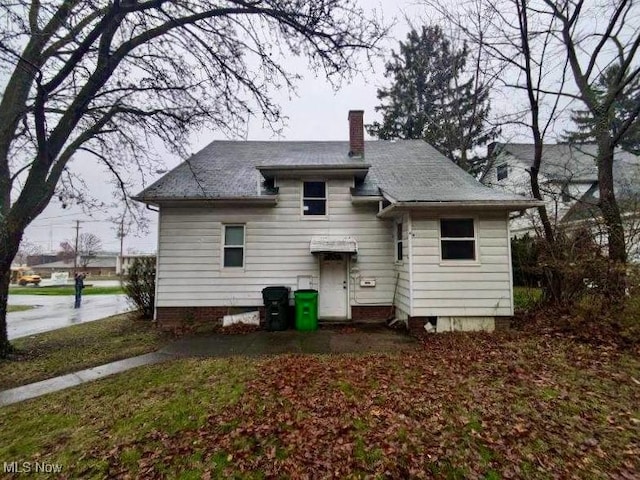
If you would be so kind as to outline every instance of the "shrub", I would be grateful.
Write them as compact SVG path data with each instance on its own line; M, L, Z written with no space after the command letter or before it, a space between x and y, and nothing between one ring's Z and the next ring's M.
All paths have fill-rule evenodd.
M129 276L128 281L124 287L125 292L129 298L130 302L138 308L144 318L152 318L154 313L155 295L156 257L143 257L134 259L129 270Z
M541 285L542 274L538 268L539 252L540 248L536 239L526 234L521 237L513 237L511 240L511 252L513 271L513 282L514 286L525 287L532 287Z

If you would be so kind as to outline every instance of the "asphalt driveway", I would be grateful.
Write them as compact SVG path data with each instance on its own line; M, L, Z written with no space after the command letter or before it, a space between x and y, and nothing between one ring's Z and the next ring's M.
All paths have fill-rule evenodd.
M33 310L7 313L8 331L9 339L19 338L76 324L93 321L132 310L125 295L119 294L117 295L87 295L82 297L82 306L78 309L74 309L74 296L9 295L8 304L13 305L26 305L37 306Z

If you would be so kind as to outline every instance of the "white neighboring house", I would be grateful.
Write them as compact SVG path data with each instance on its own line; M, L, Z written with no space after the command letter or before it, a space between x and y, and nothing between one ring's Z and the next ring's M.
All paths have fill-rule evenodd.
M513 315L513 303L508 214L539 204L530 198L499 192L482 185L425 142L418 140L364 142L363 111L349 112L349 141L279 142L215 141L136 196L137 200L159 208L159 232L155 318L161 327L174 328L186 323L214 322L234 308L262 308L262 289L271 286L319 290L319 320L387 319L393 315L417 329L429 322L439 331L461 329L494 330L497 319Z
M566 144L544 144L539 179L541 191L552 225L573 228L587 224L593 229L595 238L604 246L606 237L597 205L599 194L596 162L597 146L593 144L570 145ZM489 148L490 161L482 177L483 184L508 192L523 195L531 195L530 176L528 172L534 162L534 144L494 143ZM640 157L618 148L614 157L614 175L615 193L622 210L630 258L638 259L640 225L637 213L640 205ZM534 229L540 224L536 208L521 215L512 215L511 232L515 237L526 233L534 234Z
M156 254L129 254L127 255L118 255L117 259L116 270L116 275L128 275L129 270L132 264L136 259L149 258L154 258L155 260Z

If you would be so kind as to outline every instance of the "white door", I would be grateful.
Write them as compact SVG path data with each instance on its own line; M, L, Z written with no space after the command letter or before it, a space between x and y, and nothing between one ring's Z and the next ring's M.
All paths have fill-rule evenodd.
M346 319L348 314L347 309L348 305L347 300L348 287L347 276L347 259L345 254L333 253L320 254L319 317L321 318L342 319Z

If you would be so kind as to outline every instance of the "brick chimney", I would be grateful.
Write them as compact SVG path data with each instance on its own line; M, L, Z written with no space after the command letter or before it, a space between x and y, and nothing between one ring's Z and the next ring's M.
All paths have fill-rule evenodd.
M349 156L363 158L364 156L364 129L363 122L364 110L350 110L348 115L349 127L349 140L350 144L349 151Z

